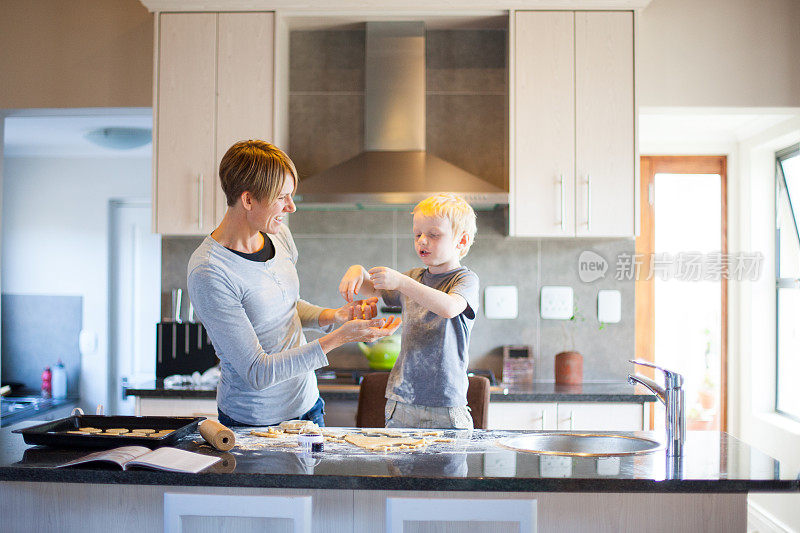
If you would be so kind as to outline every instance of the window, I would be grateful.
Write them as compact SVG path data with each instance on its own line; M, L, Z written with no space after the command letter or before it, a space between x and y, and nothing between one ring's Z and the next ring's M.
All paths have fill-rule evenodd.
M800 374L800 231L798 231L798 215L800 215L800 145L796 145L776 153L776 310L777 314L776 321L776 411L800 420L800 394L796 382L797 378Z

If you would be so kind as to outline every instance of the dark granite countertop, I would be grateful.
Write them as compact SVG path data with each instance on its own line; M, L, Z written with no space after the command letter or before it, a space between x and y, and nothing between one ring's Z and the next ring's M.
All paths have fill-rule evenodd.
M624 382L610 382L606 383L586 383L576 386L557 385L553 383L535 383L531 385L508 388L502 386L492 387L490 401L495 402L602 402L643 403L656 401L655 396L649 393L640 393L632 386ZM216 389L211 387L184 386L166 389L161 380L141 384L126 390L126 395L150 398L216 399ZM359 385L349 384L327 384L321 381L318 384L321 396L326 400L357 401Z
M286 436L282 442L250 435L248 429L236 429L237 446L229 452L219 452L198 444L200 437L197 433L178 442L181 448L219 456L224 460L198 474L176 473L138 469L124 471L98 466L59 468L55 466L93 451L26 446L21 435L0 428L0 481L25 481L73 483L334 489L550 492L680 492L699 493L798 492L800 487L796 472L788 472L776 461L727 434L715 432L689 432L684 456L676 462L668 461L663 450L636 456L593 458L549 456L511 450L498 446L497 439L524 433L520 431L446 431L444 436L454 438L453 442L433 444L424 451L408 451L385 454L365 451L348 444L326 443L324 452L307 456L291 445L294 436ZM638 432L625 434L659 439L656 433Z

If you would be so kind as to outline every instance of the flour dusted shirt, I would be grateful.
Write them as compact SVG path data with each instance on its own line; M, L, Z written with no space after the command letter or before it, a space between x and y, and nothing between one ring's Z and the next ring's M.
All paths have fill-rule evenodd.
M281 228L275 235L267 235L275 249L275 255L266 262L253 261L238 255L207 236L191 256L188 267L188 292L196 313L206 329L220 360L221 375L217 391L217 402L220 410L239 422L252 425L268 425L299 417L313 407L319 395L314 369L328 365L328 361L318 341L307 344L302 327L317 327L322 308L299 299L299 282L295 268L297 251L289 230L284 224Z
M479 304L479 280L476 274L464 266L442 274L431 274L426 268L416 268L404 273L413 279L427 286L451 294L458 294L466 300L467 306L462 313L451 319L444 318L423 307L398 291L382 291L382 298L387 305L402 305L402 317L401 351L389 377L386 394L387 399L410 404L434 407L454 407L465 406L468 383L467 374L469 338Z

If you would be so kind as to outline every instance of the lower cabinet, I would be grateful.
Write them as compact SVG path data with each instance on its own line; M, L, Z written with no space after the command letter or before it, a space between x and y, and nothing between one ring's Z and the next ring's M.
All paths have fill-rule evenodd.
M217 405L216 400L212 399L155 398L137 397L136 402L136 416L203 416L207 418L217 419ZM357 404L356 400L326 400L325 407L325 421L327 426L334 427L351 427L355 426Z
M625 431L649 430L650 403L590 402L489 402L488 429L569 430ZM201 416L217 419L217 404L213 399L152 398L136 397L136 412L137 416ZM326 425L332 427L355 427L357 402L352 400L332 400L326 400L325 413Z
M488 429L532 429L539 430L556 428L557 410L557 404L553 403L507 402L489 402Z
M137 416L203 416L210 419L217 420L217 404L215 399L190 399L168 398L158 398L136 397L136 410L135 412Z
M489 406L488 429L570 430L623 431L649 430L649 424L645 417L649 417L649 404L609 402L536 403L522 402L492 402Z

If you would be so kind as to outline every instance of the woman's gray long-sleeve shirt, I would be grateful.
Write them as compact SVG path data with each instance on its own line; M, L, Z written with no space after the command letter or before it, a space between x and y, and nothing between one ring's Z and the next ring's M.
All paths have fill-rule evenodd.
M314 370L327 365L328 361L318 341L307 344L302 327L319 328L318 319L323 309L299 299L299 281L295 267L297 251L289 229L284 224L275 235L270 235L275 251L274 257L266 262L252 261L241 257L207 236L191 256L188 267L188 292L196 313L206 329L219 358L221 375L217 391L218 408L236 421L251 425L270 425L298 417L311 409L319 395Z

